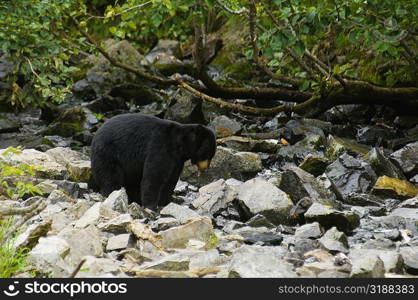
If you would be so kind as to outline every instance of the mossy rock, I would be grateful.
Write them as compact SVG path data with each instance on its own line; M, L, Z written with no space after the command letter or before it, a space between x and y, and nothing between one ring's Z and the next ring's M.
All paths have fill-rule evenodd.
M401 180L396 178L392 178L387 176L380 176L377 180L372 190L373 193L377 195L390 198L407 199L418 195L418 187L409 182L405 180Z

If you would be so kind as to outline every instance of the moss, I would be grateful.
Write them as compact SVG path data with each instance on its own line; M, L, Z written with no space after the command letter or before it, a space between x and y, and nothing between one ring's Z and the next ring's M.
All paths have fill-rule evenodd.
M207 240L206 243L205 249L207 250L216 248L219 242L219 238L217 237L215 233L212 233Z

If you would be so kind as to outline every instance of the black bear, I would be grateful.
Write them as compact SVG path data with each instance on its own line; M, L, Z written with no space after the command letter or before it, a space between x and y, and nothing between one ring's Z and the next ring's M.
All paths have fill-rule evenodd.
M93 179L102 195L107 196L113 191L125 187L130 202L136 202L143 206L154 210L159 206L163 206L169 203L176 184L182 171L185 161L189 160L201 170L208 168L216 150L216 137L212 130L202 125L196 124L183 124L137 113L118 115L112 118L99 128L92 142L91 165Z

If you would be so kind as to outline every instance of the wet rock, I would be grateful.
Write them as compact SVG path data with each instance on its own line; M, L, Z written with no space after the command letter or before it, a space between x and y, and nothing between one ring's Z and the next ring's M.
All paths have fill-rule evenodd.
M159 234L161 237L161 244L163 248L186 248L189 240L198 240L204 242L206 247L210 248L214 246L213 244L216 240L210 218L202 217L204 218L196 218L192 219L187 223L183 225L171 228L160 232Z
M366 163L362 161L358 160L351 156L347 154L343 154L335 161L327 167L326 172L327 176L335 185L339 190L343 196L347 196L350 193L356 192L359 193L364 193L370 190L374 183L376 179L376 175L372 168Z
M400 249L400 253L403 259L405 265L405 269L407 273L415 275L418 275L418 254L417 256L418 250L418 246L413 246L415 247L401 247Z
M293 270L293 265L285 261L283 258L285 254L285 250L281 247L263 246L265 247L253 245L254 246L243 245L233 253L230 266L229 267L229 277L254 278L280 278L287 277L285 278L297 277L296 273ZM257 264L253 263L257 260Z
M249 179L262 170L262 165L260 156L258 154L249 152L237 152L230 149L219 146L209 168L198 177L198 171L196 167L192 166L190 162L185 162L185 167L181 175L181 179L195 185L202 186L220 178L226 179L231 178L235 178L241 180Z
M404 201L398 206L401 208L418 208L418 196L415 197Z
M122 98L117 97L113 97L109 95L103 95L96 98L95 93L93 90L90 91L91 95L89 96L83 95L82 97L84 100L93 99L95 100L89 102L85 105L88 109L94 113L105 113L111 111L119 110L126 111L128 110L128 106L126 100ZM82 80L77 82L74 86L75 91L78 83L85 82L88 86L87 80ZM140 101L137 98L136 101Z
M90 225L85 228L81 229L77 228L67 228L62 231L58 234L58 237L62 238L69 244L70 250L66 258L66 260L72 265L77 265L85 255L101 256L103 253L103 249L101 236L99 231L96 226Z
M411 197L418 195L418 187L412 184L407 181L389 177L385 176L380 176L377 180L373 187L372 192L377 195L388 198L407 199Z
M323 247L327 250L331 252L339 252L348 253L348 248L349 248L347 239L346 235L342 232L338 231L336 227L333 227L327 231L319 240L319 241Z
M328 206L318 203L313 203L304 216L308 222L317 222L327 229L332 227L336 226L338 230L345 232L350 231L356 228L360 224L360 220L359 216L351 212L344 212L338 211Z
M269 245L273 246L280 245L284 237L278 233L275 229L269 229L265 227L253 227L245 226L232 231L229 233L239 235L243 237L243 242L248 244Z
M314 135L314 134L306 137L302 140L292 145L286 146L281 147L277 153L277 157L279 161L295 162L296 164L300 164L307 155L312 154L322 157L324 148L324 139L319 135Z
M120 109L124 107L118 103L117 99L122 99L128 103L132 103L139 106L150 104L154 102L160 102L164 99L155 91L143 84L131 83L124 83L113 86L109 94L113 99L110 104L106 105L112 105L112 101L114 106L118 105ZM89 107L92 105L90 102Z
M107 243L106 250L106 251L119 250L128 248L134 246L134 241L132 235L129 233L125 234L120 234L109 238Z
M385 156L382 151L377 148L373 148L366 156L367 161L368 161L378 176L386 176L395 178L400 179L405 179L405 177L401 170L395 165L387 158Z
M377 146L382 145L383 142L397 137L398 133L394 130L390 128L379 126L367 126L362 128L358 129L357 134L357 139L360 143L369 145L373 146Z
M102 204L112 210L122 213L127 213L128 211L128 197L124 188L121 189L116 191L112 192L106 199Z
M370 149L368 146L360 144L354 141L333 136L329 134L328 139L328 145L326 155L329 159L334 159L340 156L344 153L347 153L351 155L359 155L357 154L365 155Z
M229 203L234 200L234 198L237 193L237 186L227 184L224 179L219 179L219 180L204 186L199 189L199 197L191 204L198 210L199 214L211 216L218 214L221 210L226 208Z
M268 153L275 153L279 147L276 140L258 140L244 137L236 136L230 136L223 138L217 139L218 145L227 147L239 151L261 152Z
M248 218L258 214L264 215L266 218L274 224L289 223L289 213L293 204L289 196L284 192L272 184L261 178L255 178L247 181L238 188L238 193L237 198Z
M418 159L417 161L418 153L418 142L414 142L416 143L410 143L390 155L390 158L396 162L402 169L405 174L410 175L414 175L418 173Z
M258 214L250 218L246 223L247 225L253 227L265 227L270 228L277 227L272 223L264 216L260 214Z
M70 250L70 245L63 239L56 236L51 236L45 238L41 237L38 244L29 252L28 257L28 263L35 266L39 270L52 276L57 277L68 277L72 270L70 266L63 260L68 254Z
M7 118L3 117L0 116L0 134L4 133L8 133L15 132L19 131L19 130L22 125L19 123L11 120Z
M101 223L98 224L98 228L103 231L115 233L122 233L127 231L127 227L132 221L133 220L130 214L122 214L118 216L109 220L109 221Z
M312 222L314 223L305 224L297 228L296 227L295 237L298 238L314 238L312 239L319 238L323 234L323 230L321 227L318 222Z
M182 123L202 123L203 118L201 110L201 101L197 99L194 95L184 91L181 91L175 95L174 100L174 104L170 105L167 110L165 114L165 119L173 120Z
M349 277L356 278L383 278L385 273L385 267L383 262L376 253L368 253L366 252L359 256L350 256L352 264L352 269Z
M240 123L235 120L231 119L224 115L221 115L214 118L209 125L209 127L214 129L218 138L221 138L231 136L241 131L242 127Z
M352 205L363 206L378 206L383 205L383 200L379 197L370 194L360 193L350 193L345 197L345 202Z
M188 219L193 218L198 218L199 214L196 212L187 207L180 205L171 202L160 211L161 216L171 216L173 217L181 223L183 224L187 222Z
M33 149L23 149L20 154L15 154L11 153L6 157L4 155L0 155L0 160L4 160L7 159L7 164L17 165L21 164L25 164L38 167L36 171L36 177L44 178L59 179L63 179L67 175L67 171L65 167L58 163L56 161L54 158L47 154ZM0 149L0 154L4 153L5 149Z
M311 153L304 157L303 161L299 164L299 168L313 175L314 176L318 176L324 173L325 170L328 164L328 163L327 159L315 154Z
M289 194L294 203L295 203L305 197L309 197L312 201L317 202L323 203L325 201L335 207L339 206L336 202L336 197L331 191L324 188L316 179L313 175L308 173L297 167L289 166L282 175L280 183L279 188Z

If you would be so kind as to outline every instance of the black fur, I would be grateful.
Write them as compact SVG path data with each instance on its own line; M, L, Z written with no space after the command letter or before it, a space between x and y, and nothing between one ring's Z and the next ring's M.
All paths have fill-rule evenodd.
M107 196L113 191L125 187L130 201L151 209L168 204L185 162L190 159L193 165L200 161L213 159L216 149L216 139L214 133L205 126L194 124L184 125L173 121L163 120L156 117L139 114L122 114L112 118L99 128L92 142L92 150L91 163L93 179L102 195Z

